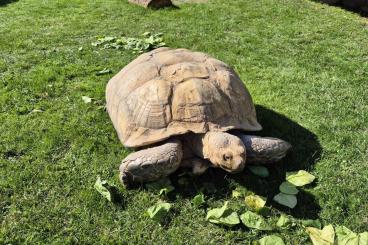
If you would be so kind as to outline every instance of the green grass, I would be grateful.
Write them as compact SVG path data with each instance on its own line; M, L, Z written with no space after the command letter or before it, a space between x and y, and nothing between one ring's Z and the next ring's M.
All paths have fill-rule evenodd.
M143 188L128 191L119 185L117 170L120 162L128 153L120 144L107 114L95 104L84 104L81 96L89 96L103 103L106 83L114 74L95 76L96 72L106 67L116 73L137 56L129 51L103 50L91 46L96 36L105 35L120 36L136 36L147 31L164 33L164 38L169 47L183 47L208 53L231 65L246 83L257 106L258 116L265 129L263 135L283 137L294 145L294 152L279 165L270 167L271 176L265 180L257 178L246 171L242 175L233 176L214 170L192 181L199 189L205 181L215 183L218 189L216 193L206 195L208 207L216 207L231 198L231 190L239 186L272 199L287 170L306 169L316 176L318 181L298 194L299 205L293 210L284 209L271 201L267 205L272 207L270 220L276 220L280 213L292 214L296 219L319 218L325 224L344 225L356 232L362 232L368 228L368 47L368 20L344 10L305 0L213 0L206 4L184 4L178 9L148 10L129 4L122 0L96 1L59 0L55 1L21 0L0 2L0 243L22 244L111 243L138 244L142 243L175 244L220 244L249 243L268 234L278 234L289 244L305 244L309 242L308 235L299 227L283 231L261 232L238 226L228 229L205 222L206 208L193 208L190 202L195 193L194 184L184 188L177 185L176 176L171 176L177 190L168 197L174 209L162 227L143 215L146 210L160 198ZM92 187L98 175L118 186L123 201L115 204L108 203ZM244 210L243 200L232 200L230 205L239 211ZM29 113L35 109L41 109L42 113Z

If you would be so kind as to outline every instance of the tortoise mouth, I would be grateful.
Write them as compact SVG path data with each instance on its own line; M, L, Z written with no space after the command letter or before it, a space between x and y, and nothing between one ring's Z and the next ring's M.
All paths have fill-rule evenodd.
M233 174L239 173L243 171L245 166L244 162L243 164L239 164L237 168L233 168L223 165L219 165L220 167L221 168L226 171Z

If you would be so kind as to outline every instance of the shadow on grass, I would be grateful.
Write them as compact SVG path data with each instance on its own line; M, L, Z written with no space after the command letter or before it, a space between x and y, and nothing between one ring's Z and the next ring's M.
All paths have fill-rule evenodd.
M265 197L270 201L279 191L278 187L285 179L287 171L294 171L304 169L309 169L311 165L317 162L321 154L322 149L315 134L306 129L297 123L289 119L284 116L262 106L256 106L257 114L259 121L264 129L256 135L275 137L286 140L293 145L293 149L286 158L279 163L267 166L271 175L266 178L261 178L254 175L247 169L240 174L234 175L229 174L220 169L209 169L206 174L196 177L183 177L188 179L182 183L182 169L171 176L171 179L176 188L176 193L184 197L191 198L200 191L204 191L206 195L211 197L215 200L231 197L232 190L238 187L244 187L247 191L252 192ZM296 218L307 219L316 219L321 208L314 196L305 191L301 191L298 195L298 205L293 209L286 208L274 202L268 202L273 206L280 210L290 214Z
M181 8L176 5L172 4L172 5L161 7L156 7L158 8L153 7L152 9L156 10L157 11L161 10L159 9L164 9L169 11L176 10L180 9Z
M110 186L109 189L110 194L111 192L111 202L120 207L124 208L126 203L125 204L125 199L123 195L119 190L118 188L114 186Z
M19 1L17 0L0 0L0 7L4 7L9 4L15 2Z
M368 2L364 0L313 0L311 1L322 3L333 6L339 7L349 11L355 12L363 17L368 17Z

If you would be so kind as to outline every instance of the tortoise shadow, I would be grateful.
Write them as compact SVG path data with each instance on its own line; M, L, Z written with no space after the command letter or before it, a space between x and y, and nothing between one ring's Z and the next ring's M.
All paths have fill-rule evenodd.
M313 2L317 2L319 3L328 5L341 8L358 14L363 17L368 17L368 2L358 1L353 1L347 2L349 1L333 0L312 0Z
M0 7L5 7L6 5L19 1L17 0L0 0Z
M258 120L264 129L256 134L258 135L281 138L291 143L293 148L286 158L275 164L267 166L271 175L266 178L261 178L254 175L246 168L241 174L231 175L220 169L209 169L204 175L195 177L188 177L188 183L183 185L181 180L183 177L183 170L179 170L170 177L176 188L176 193L184 197L191 198L199 192L205 192L207 196L215 200L231 197L232 190L238 187L244 188L248 192L252 192L265 197L270 201L279 191L278 186L285 180L286 172L304 169L308 169L318 161L322 152L322 148L316 135L307 129L297 123L282 115L265 107L256 105ZM273 206L297 218L308 219L316 219L321 209L315 197L307 192L302 190L298 195L298 205L293 209L286 208L274 202L268 202Z
M258 120L263 127L263 129L258 135L265 136L269 136L283 139L291 143L293 147L292 150L284 160L281 166L284 170L291 171L303 169L308 169L318 161L322 152L322 148L316 135L296 122L293 121L284 116L265 107L257 105L256 107Z

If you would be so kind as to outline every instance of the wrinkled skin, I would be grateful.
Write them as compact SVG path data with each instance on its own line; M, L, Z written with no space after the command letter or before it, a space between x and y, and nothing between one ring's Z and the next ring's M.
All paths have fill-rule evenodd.
M246 149L242 141L237 137L228 133L222 132L207 132L209 133L189 136L187 140L191 148L195 154L204 159L208 160L212 163L213 167L219 167L227 171L232 173L236 173L241 172L244 168L246 160Z
M238 173L242 171L246 163L257 164L268 164L278 161L283 158L291 147L289 143L280 139L240 134L236 136L225 132L209 132L205 134L191 134L186 136L183 141L174 138L166 141L160 145L141 150L130 154L123 160L120 168L120 178L123 183L128 186L134 183L139 183L153 181L163 177L167 176L177 170L180 166L185 167L191 167L194 174L201 174L205 172L208 167L212 167L221 168L230 173ZM183 151L183 143L188 146Z

